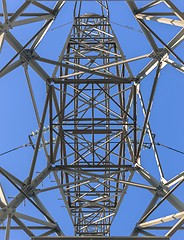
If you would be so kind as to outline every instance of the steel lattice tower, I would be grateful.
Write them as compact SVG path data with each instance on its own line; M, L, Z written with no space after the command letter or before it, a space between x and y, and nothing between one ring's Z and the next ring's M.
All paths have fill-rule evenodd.
M54 204L54 199L58 193L73 223L75 236L96 237L108 237L114 219L118 212L127 192L130 187L142 189L152 196L149 202L145 204L145 208L130 236L144 236L150 240L154 236L162 236L157 239L169 239L179 230L183 230L184 216L184 202L175 193L183 183L184 175L181 168L177 175L167 180L157 148L159 144L155 140L155 135L152 131L150 121L150 115L160 75L166 66L170 65L173 69L184 72L184 62L179 51L184 39L184 14L174 2L169 0L158 1L150 1L136 4L136 1L121 1L114 3L110 1L50 1L44 2L37 0L22 2L15 12L8 12L8 1L2 0L2 6L0 36L0 45L2 52L2 56L6 56L6 42L14 51L8 61L2 61L1 79L5 79L17 69L22 68L27 83L37 122L38 130L29 134L29 143L19 148L32 147L33 153L28 172L21 173L17 166L17 173L9 171L9 165L2 166L0 170L2 177L2 184L0 188L0 230L5 240L14 239L14 232L23 232L28 238L38 239L55 236L64 236L65 229L56 221L54 212L59 212ZM151 48L150 52L129 58L125 54L112 27L110 19L110 4L124 5L128 6L139 25L146 40ZM46 51L40 48L52 25L60 15L67 4L73 6L74 18L71 29L66 40L62 51L55 58L49 57L48 53L52 54L52 46ZM153 30L152 25L147 24L146 20L151 20L176 27L173 37L167 43ZM15 30L18 26L31 25L39 22L38 31L30 36L28 41L22 44ZM175 210L174 214L168 214L158 217L156 210L167 201ZM39 91L37 87L37 79L41 79L45 97L43 106L38 105ZM148 171L143 159L154 158L157 173ZM147 88L147 99L145 102L141 89L142 83L150 76L150 89ZM85 13L83 9L89 8L96 5L97 13ZM7 200L9 187L13 187L11 201ZM143 148L152 151L152 155L144 155ZM138 206L135 195L131 200ZM23 163L20 168L25 168ZM54 180L50 181L51 176Z

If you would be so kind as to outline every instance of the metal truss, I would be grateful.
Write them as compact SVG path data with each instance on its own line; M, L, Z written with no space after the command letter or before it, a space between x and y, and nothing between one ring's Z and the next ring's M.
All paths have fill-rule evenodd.
M7 0L2 0L2 8L0 30L0 47L3 58L0 76L2 81L19 68L22 68L31 98L38 126L38 130L29 135L29 143L23 147L33 147L33 156L25 179L19 172L25 165L17 166L17 173L12 173L8 169L8 163L0 168L3 183L11 189L14 196L9 202L7 198L7 188L2 184L0 188L0 230L4 235L5 240L13 239L15 231L22 232L29 238L40 239L49 236L64 236L65 229L55 220L55 215L58 211L53 203L57 191L66 208L74 227L74 233L78 236L110 236L110 228L114 219L118 212L129 187L137 188L146 192L152 197L130 236L145 236L149 239L155 236L172 237L176 231L183 229L184 217L184 203L175 193L183 183L184 177L182 170L173 178L166 180L164 171L150 123L150 115L161 71L167 66L184 73L184 60L178 52L184 39L184 14L173 1L168 0L143 2L125 1L114 3L110 1L45 1L33 0L22 1L15 12L9 12L8 8L11 3ZM126 57L111 26L110 13L112 3L118 6L127 5L140 27L151 50L147 53L130 58ZM69 4L73 6L74 19L72 27L61 52L54 59L40 50L53 23L62 15L64 10ZM174 36L166 43L153 28L152 21L167 25L172 25L175 29ZM157 168L156 172L149 172L144 164L144 158L150 158L141 153L144 148L152 151ZM158 217L157 211L166 202L174 209L176 213ZM151 88L148 99L144 99L140 86L149 78ZM42 82L42 92L45 96L44 104L40 107L35 79ZM26 30L29 38L27 42L20 40L15 30L20 26ZM92 4L96 4L101 13L83 13L83 7ZM11 55L6 56L6 46L12 48ZM136 74L133 66L139 66L140 70ZM52 54L53 43L47 50ZM131 204L138 204L134 196ZM26 201L27 207L21 205ZM50 175L55 180L50 181ZM159 9L166 9L162 13ZM61 218L64 218L61 210Z

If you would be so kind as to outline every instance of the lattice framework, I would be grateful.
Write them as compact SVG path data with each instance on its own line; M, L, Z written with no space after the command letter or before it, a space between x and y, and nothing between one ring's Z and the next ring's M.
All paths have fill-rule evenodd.
M9 203L6 198L5 190L1 186L0 216L2 225L1 230L6 229L5 240L11 239L11 230L21 229L30 237L39 235L48 236L54 233L59 236L63 235L63 229L56 222L42 202L42 194L58 188L73 223L76 235L110 235L110 226L119 209L121 203L129 186L138 187L150 191L154 196L131 234L135 236L141 234L148 236L155 234L154 230L158 230L156 235L160 235L160 230L166 230L165 236L173 236L176 231L182 228L184 206L183 202L174 195L174 191L183 183L183 172L166 182L165 176L149 121L152 106L161 70L169 64L177 70L184 72L184 63L180 55L175 52L184 39L184 15L171 0L151 1L145 5L138 6L135 1L126 1L153 50L147 54L127 59L124 54L109 22L109 11L107 1L95 1L101 9L101 15L95 14L82 14L82 4L76 2L74 11L75 15L74 24L63 49L58 59L50 59L36 52L52 24L68 3L64 1L54 1L46 3L39 1L26 1L13 13L8 13L6 0L2 0L2 17L0 44L2 50L5 41L17 52L7 63L3 64L0 74L2 78L19 67L23 67L39 128L37 132L30 135L30 143L34 148L34 152L28 175L25 180L7 171L4 167L0 169L2 176L14 186L18 193ZM166 44L147 23L147 20L174 25L179 29L173 38ZM147 146L146 140L154 152L160 178L153 177L142 164L141 154L143 148ZM24 45L20 42L11 29L21 26L34 24L36 22L43 22L43 24L34 35ZM46 84L46 93L44 107L40 109L36 100L32 83L32 69ZM177 210L175 214L159 218L148 220L150 215L166 200ZM141 82L154 72L153 82L148 103L144 102L140 88ZM26 199L39 213L37 217L22 211L21 204ZM143 65L141 71L135 75L131 65L132 61ZM39 167L39 150L41 146L44 152L45 165ZM168 8L168 12L149 12L163 5ZM161 223L170 222L174 219L179 219L174 225L157 227ZM138 174L145 180L141 183L133 180L134 174ZM54 177L55 185L49 185L47 179L51 173ZM42 180L46 181L47 187L41 188ZM35 174L38 167L41 169L39 175ZM30 11L36 7L37 11ZM48 123L48 128L43 127Z

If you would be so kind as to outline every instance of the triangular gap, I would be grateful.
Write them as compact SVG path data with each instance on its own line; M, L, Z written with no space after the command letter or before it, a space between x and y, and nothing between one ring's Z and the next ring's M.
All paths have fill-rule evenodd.
M57 1L56 0L54 4L54 2L46 2L46 1L43 3L37 2L33 2L31 6L31 13L32 11L33 13L35 8L35 12L40 12L46 13L49 14L53 14L53 10L55 6Z
M22 64L23 63L22 60L17 57L14 59L12 59L3 66L2 71L0 75L0 77L5 77L3 76L8 75L9 78L10 75L9 74L15 70L18 71L20 70L17 70Z
M8 13L15 13L20 7L21 9L21 7L24 3L24 1L20 0L22 1L18 0L14 0L13 2L9 1L6 0L7 4L7 7Z
M159 3L159 0L157 4L157 2L155 3L148 3L148 4L137 2L138 12L143 13L148 13L153 12L158 14L161 13L169 13L169 15L172 11L172 9L168 8L165 3L166 2L160 1Z
M151 45L150 47L149 43L145 37L145 36L141 30L135 30L127 29L125 25L125 29L122 29L122 26L116 25L116 23L112 23L113 29L117 35L118 37L118 39L121 45L121 49L123 49L124 54L121 53L122 58L125 59L131 59L135 58L136 59L138 57L146 55L144 54L149 54L152 50ZM130 67L134 74L134 66L137 62L137 66L138 68L139 64L138 60L134 60L134 62L131 62L129 63ZM118 35L118 34L121 30L124 34ZM144 47L140 47L140 43L144 44ZM127 71L126 68L126 63L125 66L125 71ZM128 72L125 76L129 76ZM132 65L133 63L133 67L131 67L131 63ZM120 48L117 49L120 51ZM136 28L140 28L139 26ZM134 23L138 24L137 22ZM136 42L135 40L136 38Z
M162 166L160 162L160 159L158 154L157 147L155 144L155 137L154 132L150 123L152 118L152 109L151 109L149 122L146 128L146 132L145 134L141 152L141 165L156 176L156 178L160 180L163 176ZM152 90L152 86L155 73L152 72L148 79L143 82L140 86L140 90L138 87L137 98L137 109L138 113L137 126L138 127L137 136L138 145L140 144L139 140L140 141L142 133L142 129L144 125L145 119L146 113L147 115L147 110L148 104L150 100L150 95ZM154 105L153 103L153 107L154 109ZM155 99L156 95L154 98Z
M45 220L36 217L34 216L29 215L18 212L14 212L16 213L14 215L18 218L23 220L21 221L25 221L23 222L28 223L25 225L31 224L29 223L36 224L48 227L48 228L52 228L51 229L56 227L56 224L49 222L44 219Z
M10 226L10 232L1 231L0 235L2 238L3 240L5 237L9 237L8 239L13 237L14 238L21 239L19 238L26 239L29 235L31 238L31 235L34 236L33 232L28 227L26 230L26 225L25 227L23 223L23 225L25 228L24 230L20 227L21 221L18 222L18 219L14 217L14 219L12 216L8 218L8 219L5 223L3 227L5 227L6 230L6 227Z
M25 187L26 184L16 177L9 172L2 168L0 168L1 174L9 181L14 185L14 184L19 187L21 188Z
M170 55L170 57L164 61L172 68L173 68L181 73L184 73L184 67L174 56ZM176 54L180 54L181 52L182 47L183 49L184 43L181 43L180 45L175 51Z
M19 190L15 187L19 185L14 184L14 185L6 178L3 176L1 176L1 198L0 198L3 203L1 207L1 212L2 210L2 209L10 204L15 198L19 193ZM3 188L2 190L2 186L6 186L6 188ZM6 204L6 205L3 204L7 203ZM3 219L2 220L3 222Z
M183 7L179 8L176 6L178 5L176 5L170 1L166 0L165 2L164 0L165 5L172 10L177 17L181 20L183 21L184 17L183 19L183 12L182 14L181 9L183 9Z
M37 11L34 11L36 12L32 14L36 16L30 17L32 13L31 11L30 13L29 6L27 12L24 12L22 17L21 15L14 23L11 23L16 26L20 23L24 25L21 26L20 26L23 31L20 32L20 31L19 27L17 31L17 28L16 28L12 30L13 34L15 34L20 41L21 42L23 42L23 37L21 38L17 35L19 34L21 37L21 32L24 32L24 36L25 34L25 29L27 33L27 36L25 37L28 37L28 35L30 39L35 31L33 31L39 29L41 29L43 24L43 20L46 23L52 19L53 19L53 14L47 14L45 17L44 13L41 13ZM32 25L32 23L30 27L29 28L29 24L28 27L27 24L26 23L30 21L32 19L34 24L34 30L31 28L30 28ZM37 19L42 21L40 23L36 21ZM24 26L26 24L26 30ZM27 27L29 30L30 31L27 31ZM38 16L35 15L38 14ZM18 33L15 33L17 32L18 30ZM37 9L36 6L35 8ZM36 22L33 21L35 20ZM22 19L23 18L25 19Z
M20 29L15 28L12 30L15 35L17 35L17 38L21 41L19 42L23 42L23 40L19 37L21 37L21 33L26 31L27 33L27 37L28 35L30 39L31 38L33 33L35 33L35 30L40 29L44 26L43 25L41 22L41 26L40 23L38 23L35 25L34 26L38 25L37 26L39 27L34 27L34 29L32 29L28 26L29 31L28 32L26 27L26 30L24 26L21 27L21 31L20 33ZM44 25L47 25L47 27L51 27L47 24L50 23L51 23L51 19L53 19L53 14L47 14L46 18L45 16L39 16L42 14L37 11L36 13L35 11L35 15L37 13L39 15L38 18L43 18L43 21L42 22L44 21ZM43 36L45 37L45 32L46 32L49 30L45 28L44 31L42 31ZM29 16L30 12L29 10L28 13L24 13L24 15L28 14ZM38 45L36 42L35 46L37 47ZM26 18L29 20L30 17ZM24 21L25 20L20 20L20 21ZM20 18L22 19L22 17ZM53 52L55 52L54 50ZM22 31L23 30L25 31ZM35 50L35 47L34 48Z
M161 21L162 17L159 21L159 19L155 19L155 17L149 19L149 17L146 17L146 19L141 15L139 15L138 20L143 26L146 29L152 34L152 36L157 44L159 48L164 48L165 46L167 44L177 35L184 25L178 20L175 23L175 21L171 19L172 20L167 19L169 20L163 18L163 21ZM146 20L144 21L144 23L142 19ZM169 34L164 34L166 32ZM152 20L153 18L153 22ZM168 25L167 23L168 21ZM172 24L169 24L170 23ZM164 44L165 42L165 45Z
M184 192L183 188L184 184L183 183L177 188L176 189L174 192L174 194L182 203L184 199L183 195L184 197L183 192ZM171 187L171 188L175 186L177 185L175 184L178 184L181 180L182 182L182 178L179 178L178 181L179 182L177 182L172 186ZM178 176L180 174L179 172ZM184 210L184 209L182 210L183 212ZM166 185L167 187L167 182Z
M15 49L16 49L17 54L11 56L11 58L15 58L15 56L18 55L19 57L22 54L25 49L29 49L32 43L35 39L36 38L38 33L40 32L42 28L41 29L42 25L39 29L36 29L36 33L32 31L28 31L28 32L25 38L25 29L22 29L21 33L19 28L13 28L11 32L7 33L7 35L5 35L5 40L6 38L8 43ZM20 26L23 28L24 28L24 26Z
M161 59L165 57L167 52L168 53L171 54L175 56L175 58L180 59L180 62L183 62L181 58L181 57L178 56L173 49L173 48L170 43L175 39L177 39L179 34L180 34L180 31L175 31L174 35L174 39L173 37L172 39L173 33L172 36L168 38L163 40L163 38L166 36L160 36L164 31L162 30L161 34L158 34L158 27L156 31L156 32L146 23L142 20L138 19L138 23L139 21L140 25L142 25L145 30L149 32L157 44L158 49L153 52L153 56L157 56L158 55ZM163 25L164 29L169 26L167 26ZM172 33L172 32L173 31L169 32ZM150 26L150 21L149 24ZM152 25L154 24L153 22Z
M141 71L149 64L151 58L148 56L149 57L144 57L146 58L136 60L129 63L130 68L133 70L133 74L136 76L140 76ZM151 56L151 53L150 54Z
M34 236L45 233L49 230L54 230L54 228L57 225L53 224L53 227L51 223L50 223L40 219L40 218L35 217L35 214L34 217L32 217L32 216L16 212L12 215L11 220L11 231L15 230L18 232L18 236L24 236L21 234L25 233L30 236ZM35 212L33 213L36 214ZM52 231L54 232L56 231Z

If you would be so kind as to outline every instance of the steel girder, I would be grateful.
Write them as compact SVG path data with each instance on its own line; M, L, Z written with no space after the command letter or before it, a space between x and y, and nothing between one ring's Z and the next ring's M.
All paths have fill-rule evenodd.
M149 120L152 106L161 70L168 65L181 72L184 72L183 59L175 51L182 43L184 39L184 32L183 28L184 16L183 12L170 0L156 1L151 1L146 5L127 0L127 4L141 28L151 48L151 52L131 58L126 58L112 29L109 18L108 1L95 1L101 9L101 14L82 14L82 1L75 4L74 13L75 17L73 26L68 36L64 47L58 59L49 58L40 52L39 48L53 23L62 12L64 5L70 4L65 1L50 1L44 2L36 0L22 2L15 12L8 12L8 0L2 0L2 7L0 33L0 47L3 52L5 42L9 44L15 53L6 63L2 64L0 75L3 79L18 68L23 67L38 124L38 130L30 135L30 144L34 150L32 161L26 178L22 179L19 175L13 174L4 167L0 169L1 175L15 188L17 195L11 201L7 201L6 190L2 185L0 189L0 222L7 224L0 226L1 230L7 229L3 238L7 240L13 238L12 231L21 229L29 237L39 236L65 235L53 217L53 206L51 207L52 215L48 210L48 205L44 206L44 193L47 193L46 198L54 195L53 191L58 189L74 226L76 235L109 235L112 222L130 185L147 191L154 195L132 233L133 236L142 235L150 236L162 234L169 237L173 236L177 230L182 229L184 204L174 193L184 181L182 172L172 179L166 181L165 176ZM143 164L142 149L149 145L153 151L158 170L159 177L155 177L147 171ZM149 24L149 20L178 28L173 38L165 43ZM35 73L43 80L46 90L44 106L40 108L36 99L32 80ZM32 26L36 23L41 23L26 43L21 42L13 30L20 26ZM153 219L149 217L167 200L176 210L175 214ZM146 105L140 90L141 84L154 72L149 100ZM26 200L36 213L24 211L20 205ZM132 63L141 64L142 59L142 69L135 75ZM45 163L40 167L39 162L39 149L44 149L41 158L45 159ZM173 225L156 226L159 224L172 221L178 219ZM162 12L157 10L164 5L169 11ZM51 173L54 178L54 183L50 184L48 180ZM134 177L137 173L143 180L139 181ZM43 180L47 185L42 188ZM39 167L39 175L35 174ZM139 104L142 110L141 114Z

